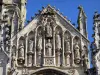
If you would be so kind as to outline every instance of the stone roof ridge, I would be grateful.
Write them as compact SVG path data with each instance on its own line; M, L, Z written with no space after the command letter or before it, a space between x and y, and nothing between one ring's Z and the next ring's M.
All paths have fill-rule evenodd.
M67 16L64 16L61 12L60 14L59 9L56 9L55 6L53 8L49 3L46 7L42 6L42 10L38 10L38 13L35 13L35 16L30 18L32 19L27 21L28 22L25 27L33 20L39 16L37 15L40 15L46 13L46 12L49 7L52 11L53 12L59 14L62 18L67 19ZM72 21L67 20L70 22Z

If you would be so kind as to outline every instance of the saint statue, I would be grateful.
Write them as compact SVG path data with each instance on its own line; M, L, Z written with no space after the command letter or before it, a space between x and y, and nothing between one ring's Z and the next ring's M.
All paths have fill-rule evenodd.
M46 37L52 37L52 26L51 28L50 23L47 23L46 28Z
M28 58L28 66L32 66L32 55L29 55Z
M24 59L24 44L22 42L19 46L19 58Z
M11 65L14 69L15 66L16 56L16 47L14 47L12 48L13 52L12 50L12 56Z
M37 46L38 52L41 53L42 49L42 35L41 30L38 35L38 39Z
M61 50L61 38L59 33L58 31L55 37L56 37L56 48L57 50Z
M68 35L66 40L65 38L65 50L66 48L65 52L70 51L70 41L68 37Z
M33 45L34 41L33 40L29 40L29 51L32 52L33 50Z
M49 38L47 41L46 48L47 54L48 56L52 56L52 45Z
M80 48L78 44L78 41L75 45L74 49L75 51L75 58L77 63L81 62L80 61Z

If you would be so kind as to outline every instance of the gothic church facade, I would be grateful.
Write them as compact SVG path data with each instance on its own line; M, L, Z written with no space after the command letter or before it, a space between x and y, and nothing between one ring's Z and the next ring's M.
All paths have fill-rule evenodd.
M49 5L47 7L43 7L41 11L29 22L27 26L24 26L25 21L26 17L26 1L24 0L2 0L1 3L0 10L1 8L0 15L0 28L1 26L0 33L1 31L0 38L0 50L7 60L2 60L8 63L5 63L6 66L4 70L4 66L0 65L0 71L2 68L3 72L2 75L48 75L86 75L87 70L89 67L89 60L88 56L89 52L88 50L89 42L87 36L88 36L87 31L87 24L86 22L87 18L83 9L80 5L78 8L79 9L78 20L78 28L75 28L68 19L61 14L60 13L57 9L54 8ZM5 64L1 61L0 59L1 62L1 63ZM3 58L2 58L1 59L5 59ZM1 58L1 54L0 56Z

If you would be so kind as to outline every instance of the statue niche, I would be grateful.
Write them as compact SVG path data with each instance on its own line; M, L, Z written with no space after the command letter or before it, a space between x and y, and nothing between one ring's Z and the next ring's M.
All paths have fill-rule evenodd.
M43 47L42 42L42 31L39 31L38 35L37 38L38 36L37 41L37 46L38 54L41 55L41 52L43 48L41 47Z
M61 46L62 40L62 31L61 27L57 26L59 27L56 27L55 36L55 47L56 51L55 49L56 57L56 66L60 66L61 64L62 58L61 60L62 56L61 53L62 55L62 44Z
M85 70L86 70L88 62L88 51L87 53L88 50L86 46L84 46L82 52L82 58L83 62L82 60L83 64L84 68L85 66Z
M29 41L29 45L28 58L28 66L32 66L33 59L34 57L33 58L34 51L33 50L34 46L33 48L34 44L34 41L30 39Z
M29 52L33 53L33 51L34 41L30 39L29 42Z
M37 66L41 66L42 59L41 58L42 56L43 44L42 32L42 28L40 26L37 31Z
M56 36L56 50L59 51L61 50L61 38L59 30L58 33L57 31L55 38Z
M49 21L46 25L46 37L48 38L52 38L52 28L50 24L50 23Z
M78 43L77 41L74 47L74 53L75 63L78 64L80 63L80 48Z
M50 41L50 39L48 39L46 45L46 55L48 56L52 56L52 45Z
M65 34L64 41L64 49L65 53L64 51L65 57L65 65L68 67L70 67L70 61L71 55L70 57L71 52L70 47L71 49L70 44L71 40L70 42L71 38L70 40L70 34Z
M24 52L24 43L23 42L19 45L18 56L18 62L19 64L23 64L25 60L24 55L25 57Z

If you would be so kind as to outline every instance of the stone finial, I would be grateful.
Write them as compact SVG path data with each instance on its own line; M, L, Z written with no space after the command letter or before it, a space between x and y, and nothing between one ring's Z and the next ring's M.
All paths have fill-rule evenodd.
M80 4L78 7L78 9L83 10L83 8Z

